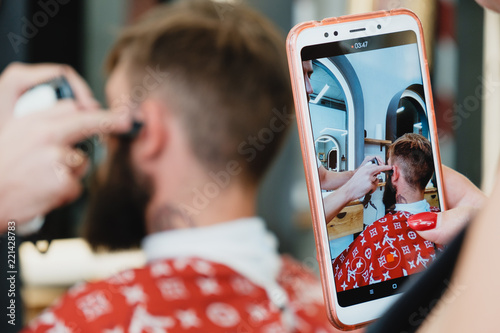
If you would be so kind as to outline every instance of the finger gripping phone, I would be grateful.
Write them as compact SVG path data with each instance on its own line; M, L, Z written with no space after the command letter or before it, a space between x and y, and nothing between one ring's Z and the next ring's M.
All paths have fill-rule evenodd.
M290 31L287 40L287 51L295 103L303 159L325 301L329 318L336 327L345 330L358 328L378 318L402 292L402 286L431 264L440 250L439 246L423 239L405 223L408 217L419 212L444 210L443 191L438 141L422 27L416 15L409 10L398 9L361 15L349 16L299 24ZM354 197L345 205L344 186L331 187L323 179L334 178L343 173L342 180L354 174L368 156L377 156L367 164L374 164L382 169L376 158L390 166L390 170L376 175L366 173L366 182L372 182L376 188L364 201ZM354 181L345 186L363 185L363 173L359 173Z

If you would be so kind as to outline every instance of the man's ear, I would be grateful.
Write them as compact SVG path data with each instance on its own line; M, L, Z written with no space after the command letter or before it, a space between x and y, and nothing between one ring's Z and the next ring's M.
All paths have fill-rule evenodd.
M398 183L397 182L402 175L401 176L401 171L399 167L398 166L393 164L393 170L392 177L391 181L394 183Z
M143 124L138 136L135 140L134 145L134 154L136 158L143 162L154 159L161 153L166 143L167 135L168 130L165 125L165 106L159 101L149 99L141 103L139 119Z

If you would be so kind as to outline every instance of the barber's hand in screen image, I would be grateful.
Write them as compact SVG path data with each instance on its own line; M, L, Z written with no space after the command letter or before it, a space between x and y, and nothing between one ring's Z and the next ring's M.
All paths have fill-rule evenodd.
M460 230L474 218L487 199L483 192L479 189L468 179L463 175L448 167L443 166L443 182L445 194L445 199L448 210L440 213L422 213L411 216L408 220L410 227L417 231L423 238L438 244L448 244Z
M362 163L359 168L355 170L351 178L342 186L324 199L325 218L327 223L333 219L348 203L376 190L378 184L378 180L377 176L382 172L391 170L392 167L384 164L378 157L377 160L379 165L370 163L368 162L375 157L367 157Z
M377 156L378 164L373 164L368 162L375 157L369 157L364 160L360 166L355 172L351 179L344 185L346 194L350 201L358 199L369 193L373 192L377 187L379 182L377 176L382 172L391 170L393 166L385 165Z
M366 156L362 163L361 163L355 171L355 172L359 170L362 166L364 166L369 163L375 159L377 160L377 164L380 166L384 166L385 164L379 156Z
M51 64L29 65L14 63L7 67L0 77L0 157L0 233L5 231L9 220L23 223L38 215L43 214L61 205L72 201L81 193L80 179L86 170L87 158L82 152L74 148L74 144L94 134L119 133L127 131L131 125L130 115L122 113L102 112L99 107L86 83L72 68L64 65ZM19 97L27 90L35 85L63 75L72 87L76 99L60 101L53 107L45 111L20 117L13 117L13 111Z

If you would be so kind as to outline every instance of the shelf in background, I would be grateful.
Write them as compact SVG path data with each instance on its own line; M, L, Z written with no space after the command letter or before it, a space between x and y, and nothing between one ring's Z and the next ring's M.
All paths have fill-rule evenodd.
M364 139L365 143L372 144L390 145L392 142L389 140L383 140L368 138L366 138Z
M380 149L382 152L383 147L392 144L392 141L388 140L382 140L370 138L365 138L364 140L365 144L373 144L380 145Z

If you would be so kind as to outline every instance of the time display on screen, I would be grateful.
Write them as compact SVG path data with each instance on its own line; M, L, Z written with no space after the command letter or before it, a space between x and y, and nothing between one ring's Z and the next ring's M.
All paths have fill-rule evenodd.
M351 47L351 48L358 49L366 48L368 45L368 41L363 41L365 42L360 42L354 43Z

